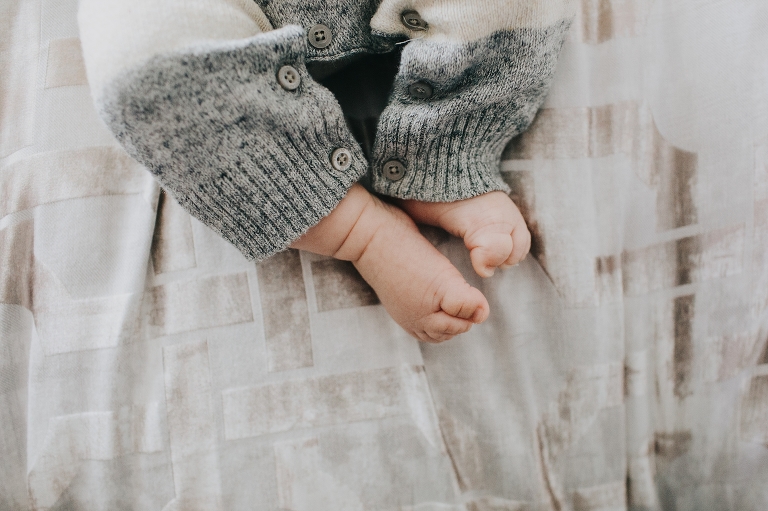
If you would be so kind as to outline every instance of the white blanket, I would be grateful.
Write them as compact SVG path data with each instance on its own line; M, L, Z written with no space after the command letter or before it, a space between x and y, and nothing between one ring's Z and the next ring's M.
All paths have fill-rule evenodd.
M492 318L469 333L442 345L420 345L397 328L350 265L305 253L287 252L256 266L180 209L140 166L125 156L95 116L83 70L75 17L76 1L2 0L0 7L0 510L263 510L574 511L664 510L764 511L768 504L768 4L763 0L583 0L548 101L532 129L508 148L502 170L535 235L534 257L483 282L472 280L490 298ZM426 234L472 279L471 266L460 242L433 230Z

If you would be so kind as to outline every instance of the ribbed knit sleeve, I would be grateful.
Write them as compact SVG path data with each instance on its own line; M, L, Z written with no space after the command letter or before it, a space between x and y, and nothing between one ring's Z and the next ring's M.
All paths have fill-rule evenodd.
M500 157L506 144L529 126L547 93L554 73L555 65L571 20L569 1L551 0L464 2L431 0L404 4L385 1L374 19L374 28L383 33L406 34L410 39L403 50L400 67L389 102L380 119L373 153L372 180L375 191L390 196L434 202L448 202L472 197L495 190L509 190L499 174Z
M107 89L99 105L103 117L129 154L147 167L190 213L226 238L249 258L260 260L284 248L327 215L367 169L367 162L347 128L340 108L332 94L311 80L303 61L305 37L301 27L287 27L232 44L208 45L182 52L159 56L117 78ZM285 64L299 72L300 85L294 90L285 90L278 82L277 74ZM334 168L332 158L337 149L348 149L350 166Z
M129 154L147 167L186 210L227 239L250 259L261 260L285 248L323 218L340 202L352 185L368 170L368 163L345 124L341 108L330 92L312 80L305 67L307 46L304 28L293 25L261 33L253 24L255 35L235 39L227 38L227 27L219 28L222 35L205 37L218 12L211 4L217 0L204 0L197 22L202 28L182 35L183 43L172 42L161 52L145 48L146 57L104 75L99 72L110 64L96 41L110 36L101 32L81 10L81 26L86 62L97 68L88 70L99 114ZM240 0L221 1L227 13ZM164 42L154 19L153 36ZM232 30L228 32L243 36L248 30ZM194 8L192 0L183 8Z

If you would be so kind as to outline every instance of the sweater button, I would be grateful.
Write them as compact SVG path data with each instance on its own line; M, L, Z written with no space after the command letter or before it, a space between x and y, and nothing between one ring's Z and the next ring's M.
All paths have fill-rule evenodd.
M351 167L352 163L352 154L348 149L344 148L338 148L331 154L331 166L338 171L345 171Z
M279 69L277 76L278 83L283 88L288 91L296 90L300 86L301 78L298 70L291 66L285 65Z
M411 30L416 31L423 31L427 30L428 25L419 14L417 11L410 10L402 13L401 20L404 25Z
M405 166L401 162L397 160L388 160L383 166L383 170L382 170L384 177L391 181L398 181L403 178L406 172Z
M315 24L310 30L308 34L308 39L311 46L318 49L323 49L330 45L332 41L332 32L330 28L322 24Z
M421 81L413 83L409 86L408 90L411 96L417 99L428 99L432 97L433 93L433 88L428 83Z

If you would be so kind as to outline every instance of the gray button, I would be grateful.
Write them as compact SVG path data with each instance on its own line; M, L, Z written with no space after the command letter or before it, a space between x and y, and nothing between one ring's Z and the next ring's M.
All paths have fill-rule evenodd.
M278 82L285 90L291 91L295 90L300 86L301 78L297 69L289 65L285 65L279 69L277 76Z
M323 49L330 45L332 41L332 32L330 28L322 24L316 24L309 30L308 37L309 42L314 48Z
M382 172L384 176L391 181L398 181L403 178L406 172L405 166L401 162L397 160L389 160L384 164Z
M405 26L411 30L416 31L422 31L427 30L428 25L416 11L410 10L402 13L401 18L402 22Z
M338 171L344 171L350 168L352 164L352 154L348 149L344 148L338 148L332 153L331 158L331 163L334 169Z
M431 98L433 94L433 90L432 86L425 82L420 81L414 83L409 86L408 90L411 96L418 99L427 99Z

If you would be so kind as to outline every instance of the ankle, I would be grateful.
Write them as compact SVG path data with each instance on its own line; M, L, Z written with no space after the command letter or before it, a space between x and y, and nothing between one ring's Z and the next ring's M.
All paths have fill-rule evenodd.
M349 260L357 258L356 252L360 243L359 239L364 232L358 225L363 217L367 217L369 213L363 214L364 210L371 209L371 203L374 199L361 185L355 184L332 212L291 244L291 248L309 251L318 254Z
M356 264L361 260L370 249L372 243L381 229L385 226L386 222L387 212L382 203L376 198L372 196L368 196L367 200L360 210L358 216L344 240L336 251L332 256L337 259L346 260Z

